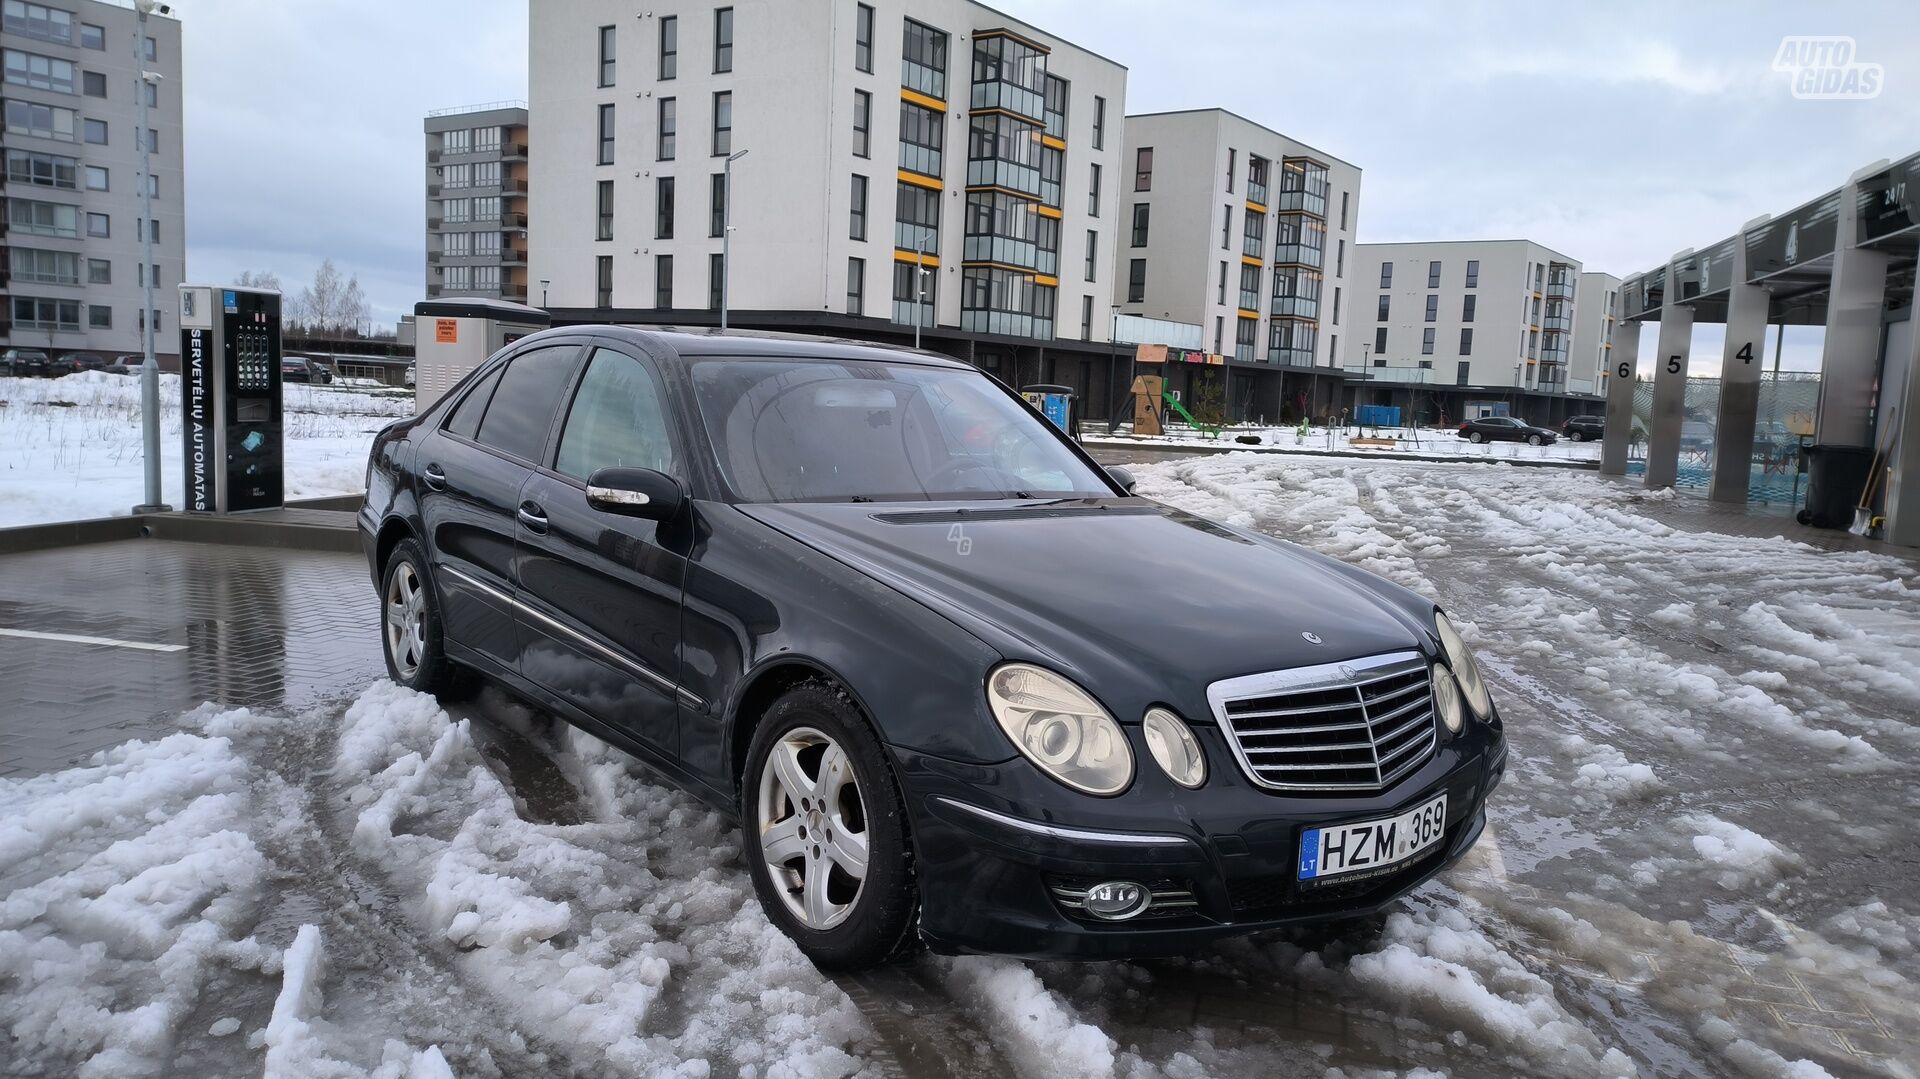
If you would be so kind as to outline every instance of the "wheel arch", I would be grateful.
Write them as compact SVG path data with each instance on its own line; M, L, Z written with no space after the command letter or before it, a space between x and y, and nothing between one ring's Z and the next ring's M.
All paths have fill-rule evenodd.
M404 517L397 515L390 515L382 523L376 536L375 558L376 562L375 572L383 577L392 551L403 540L412 539L419 543L420 535Z
M870 709L848 681L823 663L810 657L790 655L770 660L750 673L745 679L728 715L726 746L728 751L727 768L736 800L741 792L751 743L761 719L779 697L796 686L812 681L822 682L845 694L861 720L884 748L887 743Z

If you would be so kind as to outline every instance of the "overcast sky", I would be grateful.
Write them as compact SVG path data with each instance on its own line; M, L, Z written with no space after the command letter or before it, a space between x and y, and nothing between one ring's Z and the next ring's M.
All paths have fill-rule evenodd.
M1920 20L1913 2L1568 4L1504 3L1287 4L1247 0L1000 0L1001 9L1129 66L1129 112L1223 106L1363 168L1358 227L1361 241L1526 237L1622 277L1657 264L1682 247L1705 248L1761 213L1780 213L1839 185L1859 166L1920 151ZM307 280L322 256L360 277L380 321L390 322L423 295L423 114L433 108L526 96L526 0L178 0L185 23L190 276L224 282L245 268L275 271L290 290ZM1860 60L1884 66L1883 93L1867 101L1797 101L1772 65L1783 35L1852 35ZM1788 365L1807 366L1809 345L1789 334ZM1701 335L1694 351L1718 359L1718 338Z

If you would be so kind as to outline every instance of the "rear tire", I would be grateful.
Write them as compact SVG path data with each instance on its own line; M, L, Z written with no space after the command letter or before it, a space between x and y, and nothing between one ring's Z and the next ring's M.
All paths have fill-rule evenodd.
M786 691L762 716L751 743L739 791L744 851L764 912L823 970L871 968L911 949L920 906L904 801L878 740L844 690L823 681L808 681Z
M1486 437L1482 432L1474 431L1469 434L1469 441L1474 444L1480 444L1486 442Z
M458 698L473 687L470 674L445 656L444 635L437 595L426 569L427 561L417 541L406 538L394 547L383 570L380 595L382 648L390 678L402 686L445 699Z
M1571 431L1568 436L1571 441L1577 443L1583 441L1584 437L1583 434L1578 431Z

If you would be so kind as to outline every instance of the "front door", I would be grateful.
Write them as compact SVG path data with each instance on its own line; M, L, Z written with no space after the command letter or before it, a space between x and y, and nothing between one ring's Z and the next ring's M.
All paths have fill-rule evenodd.
M585 482L598 468L640 466L680 477L679 458L667 419L662 386L650 361L607 347L595 347L568 409L550 466L537 471L523 491L520 541L521 673L598 720L673 757L677 756L680 613L689 539L684 507L679 520L660 522L605 512L588 505Z

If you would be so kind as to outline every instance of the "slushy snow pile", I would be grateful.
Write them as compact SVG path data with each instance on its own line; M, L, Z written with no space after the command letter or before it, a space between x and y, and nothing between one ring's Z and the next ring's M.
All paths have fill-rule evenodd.
M126 514L144 499L144 469L139 378L96 372L79 372L59 379L0 377L0 527ZM412 398L335 387L293 384L284 387L285 495L292 499L362 491L371 436L392 419L412 415ZM170 505L181 505L183 441L179 375L162 373L159 380L163 493Z

